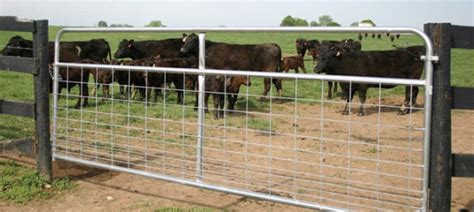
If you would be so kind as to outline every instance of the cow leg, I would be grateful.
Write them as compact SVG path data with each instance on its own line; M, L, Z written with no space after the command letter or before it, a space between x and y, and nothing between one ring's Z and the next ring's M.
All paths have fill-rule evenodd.
M228 113L232 114L234 112L234 108L235 104L237 98L234 98L234 96L237 97L237 95L229 94L228 95Z
M214 112L214 119L216 119L216 120L220 118L220 94L213 94L213 98Z
M297 66L295 69L295 73L299 73L299 70Z
M332 92L333 82L332 81L328 81L328 93L327 97L328 99L332 99Z
M178 79L177 79L173 82L177 91L176 90L177 94L177 103L182 105L184 104L183 99L183 93L184 85L182 80Z
M88 79L84 79L86 80L81 80L81 82L79 88L79 97L77 102L75 106L76 109L80 108L82 106L82 107L86 107L88 104L88 95L89 95L87 83ZM81 103L82 101L82 104Z
M305 73L307 73L305 67L303 63L303 65L299 67L302 69L303 73L307 74Z
M82 95L84 99L83 98L83 102L82 107L86 107L88 104L88 98L89 94L88 87L87 83L84 83L83 87L84 87L83 89L84 93Z
M270 79L266 78L264 80L264 92L260 98L261 101L265 100L266 97L270 90L271 83L270 85Z
M363 86L358 86L360 87L358 93L359 91L359 97L361 105L358 113L357 116L365 116L366 114L365 105L366 97L368 86L366 85L361 85Z
M283 95L282 84L282 80L280 79L273 79L273 83L277 90L279 98L280 97L284 96Z
M194 111L197 111L198 109L199 94L197 91L195 94L195 95Z
M340 85L346 92L346 104L344 109L342 113L342 115L349 115L349 104L352 100L355 93L355 89L354 88L350 89L349 88L347 83L344 83Z
M225 99L225 95L223 94L219 94L220 112L219 110L219 112L220 118L224 118L224 111Z
M398 115L404 115L410 113L411 108L415 106L416 104L416 100L419 90L419 89L417 86L413 87L412 93L410 87L411 86L406 86L405 93L405 98L404 102L401 107L400 112L399 110Z
M207 113L209 112L208 107L208 101L210 94L206 92L205 95L204 99L205 103L204 101L205 105L205 109L204 109L206 114Z

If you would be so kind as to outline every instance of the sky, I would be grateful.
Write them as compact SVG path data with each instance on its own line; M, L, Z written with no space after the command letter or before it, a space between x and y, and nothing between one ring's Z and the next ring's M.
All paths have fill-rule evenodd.
M96 26L99 21L103 20L109 24L129 24L140 28L153 20L159 20L168 27L213 27L217 26L240 27L265 27L278 26L283 18L288 15L312 21L318 21L319 16L328 15L343 26L349 26L351 23L365 19L371 19L378 26L396 26L423 29L423 23L433 23L448 22L458 25L474 26L474 0L259 0L129 0L0 0L0 15L32 19L48 19L50 25L74 26Z

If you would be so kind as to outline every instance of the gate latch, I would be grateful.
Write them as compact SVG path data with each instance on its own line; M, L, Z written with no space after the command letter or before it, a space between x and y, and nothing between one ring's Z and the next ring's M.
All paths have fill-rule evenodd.
M423 55L419 58L422 60L426 60L431 61L434 63L438 63L439 61L439 57L434 55L429 56Z

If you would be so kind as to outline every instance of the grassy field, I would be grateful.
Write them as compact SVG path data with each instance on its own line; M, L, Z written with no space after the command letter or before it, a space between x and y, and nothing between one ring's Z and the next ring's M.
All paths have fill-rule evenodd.
M284 56L296 54L294 43L296 38L302 38L323 40L327 39L338 40L350 38L356 39L358 34L350 33L341 34L327 33L208 33L207 38L211 40L233 43L264 43L271 42L279 44ZM9 72L0 72L0 99L19 101L33 101L33 92L32 77L28 75ZM63 40L88 40L94 38L104 38L110 43L113 55L121 39L150 40L180 37L182 33L67 33ZM474 58L474 50L468 50L452 49L452 85L474 87L474 81L471 76L474 65L474 61L469 58ZM31 135L34 129L32 120L24 118L5 115L0 115L0 140L17 138ZM316 99L321 98L321 81L299 81L296 85L295 81L283 81L285 97L295 97L309 99ZM402 46L422 44L422 40L414 36L402 35L400 39L392 42L385 36L381 39L373 39L369 36L362 41L363 50L378 50L393 49L392 45ZM170 111L164 111L167 115L174 114L178 117L182 117L181 111L185 111L184 117L196 117L195 113L190 109L171 108ZM10 37L19 34L31 40L31 35L27 33L3 32L0 36L0 47L4 46ZM249 94L261 95L262 90L262 79L252 79L253 84L249 89ZM400 86L396 88L382 91L384 96L403 95L404 88ZM269 103L249 100L249 109L267 108ZM313 74L313 62L309 56L305 57L305 63L308 74ZM134 103L130 112L142 113L143 109L143 103ZM52 41L60 27L51 26L48 38ZM75 103L76 98L63 99L59 103L71 106ZM186 96L186 105L192 106L194 99L190 92ZM170 92L170 96L166 101L174 103L176 97L174 92ZM378 91L374 88L369 94L369 98L377 95ZM107 106L99 105L98 110L109 110ZM246 108L244 104L238 102L237 108ZM118 91L118 87L114 88L115 96ZM91 105L96 105L95 101L91 99ZM75 87L73 94L78 92ZM157 111L157 116L163 115ZM120 110L126 111L125 107Z

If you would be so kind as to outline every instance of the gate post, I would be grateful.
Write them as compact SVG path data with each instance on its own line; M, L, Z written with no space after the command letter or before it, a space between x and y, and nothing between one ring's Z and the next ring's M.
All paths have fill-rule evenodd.
M33 33L33 50L34 58L38 58L38 71L36 75L34 75L35 109L36 151L36 165L39 172L48 182L52 182L52 158L51 154L50 131L49 94L49 87L48 58L48 20L41 20L39 21L34 21L35 30Z
M429 178L429 186L430 190L429 201L430 209L434 211L450 211L451 201L451 97L450 74L451 42L451 34L450 32L451 24L447 23L442 23L438 24L432 23L424 24L424 31L430 38L433 44L434 50L434 55L438 55L440 61L434 64L433 69L433 83L431 135L430 171Z
M197 153L197 168L196 166L197 181L200 182L202 181L203 173L203 156L204 134L204 124L205 108L204 102L205 88L205 73L203 73L198 75L198 130ZM199 66L198 68L202 70L205 69L205 33L199 33Z

